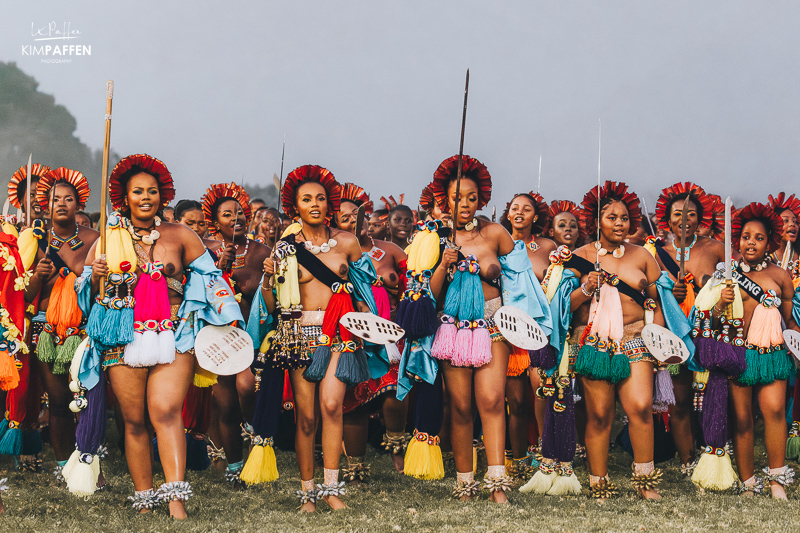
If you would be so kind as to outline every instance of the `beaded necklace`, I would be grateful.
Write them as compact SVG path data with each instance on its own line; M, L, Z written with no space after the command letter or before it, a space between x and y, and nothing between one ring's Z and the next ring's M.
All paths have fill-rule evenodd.
M684 248L679 248L675 246L677 254L676 258L679 262L682 255L687 262L690 258L690 254L691 250L697 241L697 235L695 234L691 243L688 247Z
M250 239L246 238L246 243L245 248L243 253L235 255L235 260L232 269L238 269L242 268L245 264L245 259L248 252ZM224 241L221 241L220 257L223 253L224 254L226 246Z
M79 230L76 224L75 234L70 237L64 238L59 237L51 227L50 232L50 236L49 247L55 251L59 251L66 242L72 250L76 250L85 244L78 236Z

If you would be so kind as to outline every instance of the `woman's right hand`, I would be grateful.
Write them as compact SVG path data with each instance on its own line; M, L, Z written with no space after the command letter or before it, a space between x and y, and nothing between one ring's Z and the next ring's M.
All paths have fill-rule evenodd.
M96 258L92 263L92 282L98 282L102 279L104 279L108 276L109 272L108 266L105 260L100 258Z
M587 280L585 283L585 288L586 292L591 293L596 291L600 283L600 273L596 271L593 271L588 274Z
M442 259L440 265L444 269L449 271L450 267L458 261L458 251L453 248L445 248L445 249L442 255Z
M733 303L735 298L735 294L732 286L727 286L722 289L720 299L718 304L720 307L724 307Z

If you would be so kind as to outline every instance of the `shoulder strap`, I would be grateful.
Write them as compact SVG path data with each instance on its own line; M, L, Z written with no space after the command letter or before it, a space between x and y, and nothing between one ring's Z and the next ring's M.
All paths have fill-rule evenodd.
M670 274L678 280L680 272L680 268L678 264L665 249L664 243L661 239L657 239L655 243L655 248L659 258L664 266ZM693 281L692 284L697 292L700 288L700 287Z
M307 270L318 280L329 287L336 283L345 283L346 281L341 278L336 274L316 256L306 249L302 243L297 243L295 233L282 239L284 241L295 246L297 262Z
M737 266L737 268L732 271L732 279L737 282L741 289L742 289L753 299L760 303L766 294L766 292L760 285L744 274L741 270L741 266Z
M577 270L583 275L587 274L594 271L594 264L583 258L573 254L570 260L563 265L568 268L573 268ZM642 292L635 289L619 278L617 289L622 293L634 300L639 306L643 306L646 299ZM607 271L603 270L604 274L609 274Z

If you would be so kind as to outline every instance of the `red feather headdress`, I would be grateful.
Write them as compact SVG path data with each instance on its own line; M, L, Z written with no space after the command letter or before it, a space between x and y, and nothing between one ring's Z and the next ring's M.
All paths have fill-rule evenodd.
M18 209L22 208L17 195L18 189L20 183L25 183L27 179L27 165L24 165L17 170L13 175L8 185L8 195L11 205ZM40 164L32 164L31 169L32 182L34 177L41 179L46 173L50 171L50 167Z
M580 224L581 218L581 211L578 205L574 202L566 200L555 200L549 205L548 212L549 224L559 213L569 213L573 215L578 223L579 227L579 233L580 237L585 238L586 234L584 227Z
M204 216L209 228L213 228L213 206L221 199L232 199L238 202L242 209L246 220L245 226L249 226L252 215L251 209L249 204L250 200L249 194L245 191L243 187L232 182L229 184L217 184L211 185L202 198L203 203L202 205Z
M707 194L712 205L711 210L712 213L710 227L710 237L720 241L724 241L724 230L725 218L724 203L719 195L711 194ZM735 212L735 207L731 209Z
M432 211L435 204L434 196L431 187L431 183L422 190L421 195L419 201L419 207L425 211L429 213Z
M733 247L737 249L743 228L747 222L754 220L760 221L766 226L769 236L768 252L774 252L779 248L781 243L783 230L783 219L775 212L771 206L756 202L752 202L741 209L737 210L732 214L731 227L731 232Z
M382 196L380 200L384 202L384 208L388 211L390 211L399 205L404 205L404 193L399 195L399 201L394 199L393 195L391 195L387 198Z
M540 234L548 226L550 219L549 208L547 203L543 198L541 194L532 191L528 193L519 193L515 194L511 201L507 203L500 219L501 222L508 220L511 205L516 198L526 195L532 197L534 206L533 204L536 220L532 223L533 229L532 233L535 235Z
M85 207L90 195L90 189L87 181L84 175L80 172L63 167L51 170L41 177L37 185L36 192L36 199L43 210L49 209L49 194L52 188L60 182L65 182L71 185L76 189L78 194L77 202L80 208Z
M447 199L447 186L449 182L457 177L458 162L459 156L455 155L443 161L434 173L433 180L429 186L437 204L444 213L449 213L449 207ZM479 161L467 155L462 155L462 177L475 181L478 187L478 209L485 207L491 199L491 176L486 167Z
M714 202L702 187L690 182L679 182L672 186L663 189L656 205L655 212L657 219L658 228L664 230L669 231L669 223L671 207L676 200L688 198L692 200L698 206L699 212L698 227L710 228L713 220L713 214Z
M787 209L792 211L796 217L800 220L800 199L796 198L794 194L786 198L785 192L781 192L775 197L769 194L769 204L779 216Z
M162 206L166 207L175 197L174 183L170 172L162 161L146 154L137 154L128 156L119 161L113 170L109 178L109 197L114 210L123 209L127 183L123 186L121 180L124 175L133 169L153 175L157 182Z
M593 187L586 193L582 202L582 207L580 215L581 224L586 232L591 235L595 235L597 231L598 208L600 200L609 197L621 201L626 204L630 222L629 234L634 235L640 226L642 216L638 196L634 193L628 191L628 186L622 182L607 181L600 189L599 199L597 187Z
M365 205L365 213L370 215L373 211L373 204L368 195L363 188L353 183L346 183L341 186L341 201L347 201L353 203L359 208L363 205Z
M327 215L327 219L331 218L334 212L338 211L341 199L341 186L330 171L322 167L315 165L304 165L293 170L287 177L281 191L281 200L284 211L290 218L297 219L299 215L295 207L297 190L302 183L309 182L313 182L320 183L326 191L328 205L329 209Z

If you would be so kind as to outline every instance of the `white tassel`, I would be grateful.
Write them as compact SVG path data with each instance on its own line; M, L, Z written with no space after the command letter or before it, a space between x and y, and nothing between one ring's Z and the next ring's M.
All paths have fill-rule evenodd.
M400 362L401 358L401 354L396 344L397 343L389 343L386 347L388 357L391 364L395 364Z
M581 485L574 473L568 476L559 475L554 481L551 488L547 492L548 495L554 496L577 495L581 494Z
M159 343L158 334L153 331L146 331L142 333L134 332L134 340L125 347L124 358L124 363L130 367L148 367L153 366L159 363Z
M520 492L526 493L531 492L538 494L546 494L551 488L555 479L558 475L554 472L546 474L540 470L538 470L527 483L519 488Z
M174 332L171 330L166 330L158 333L158 364L171 364L175 359L175 341Z
M75 450L62 471L62 474L66 480L69 491L79 496L90 496L96 492L100 473L100 458L96 455L85 454L86 458L90 457L91 463L87 463L80 460L81 455L79 451Z

